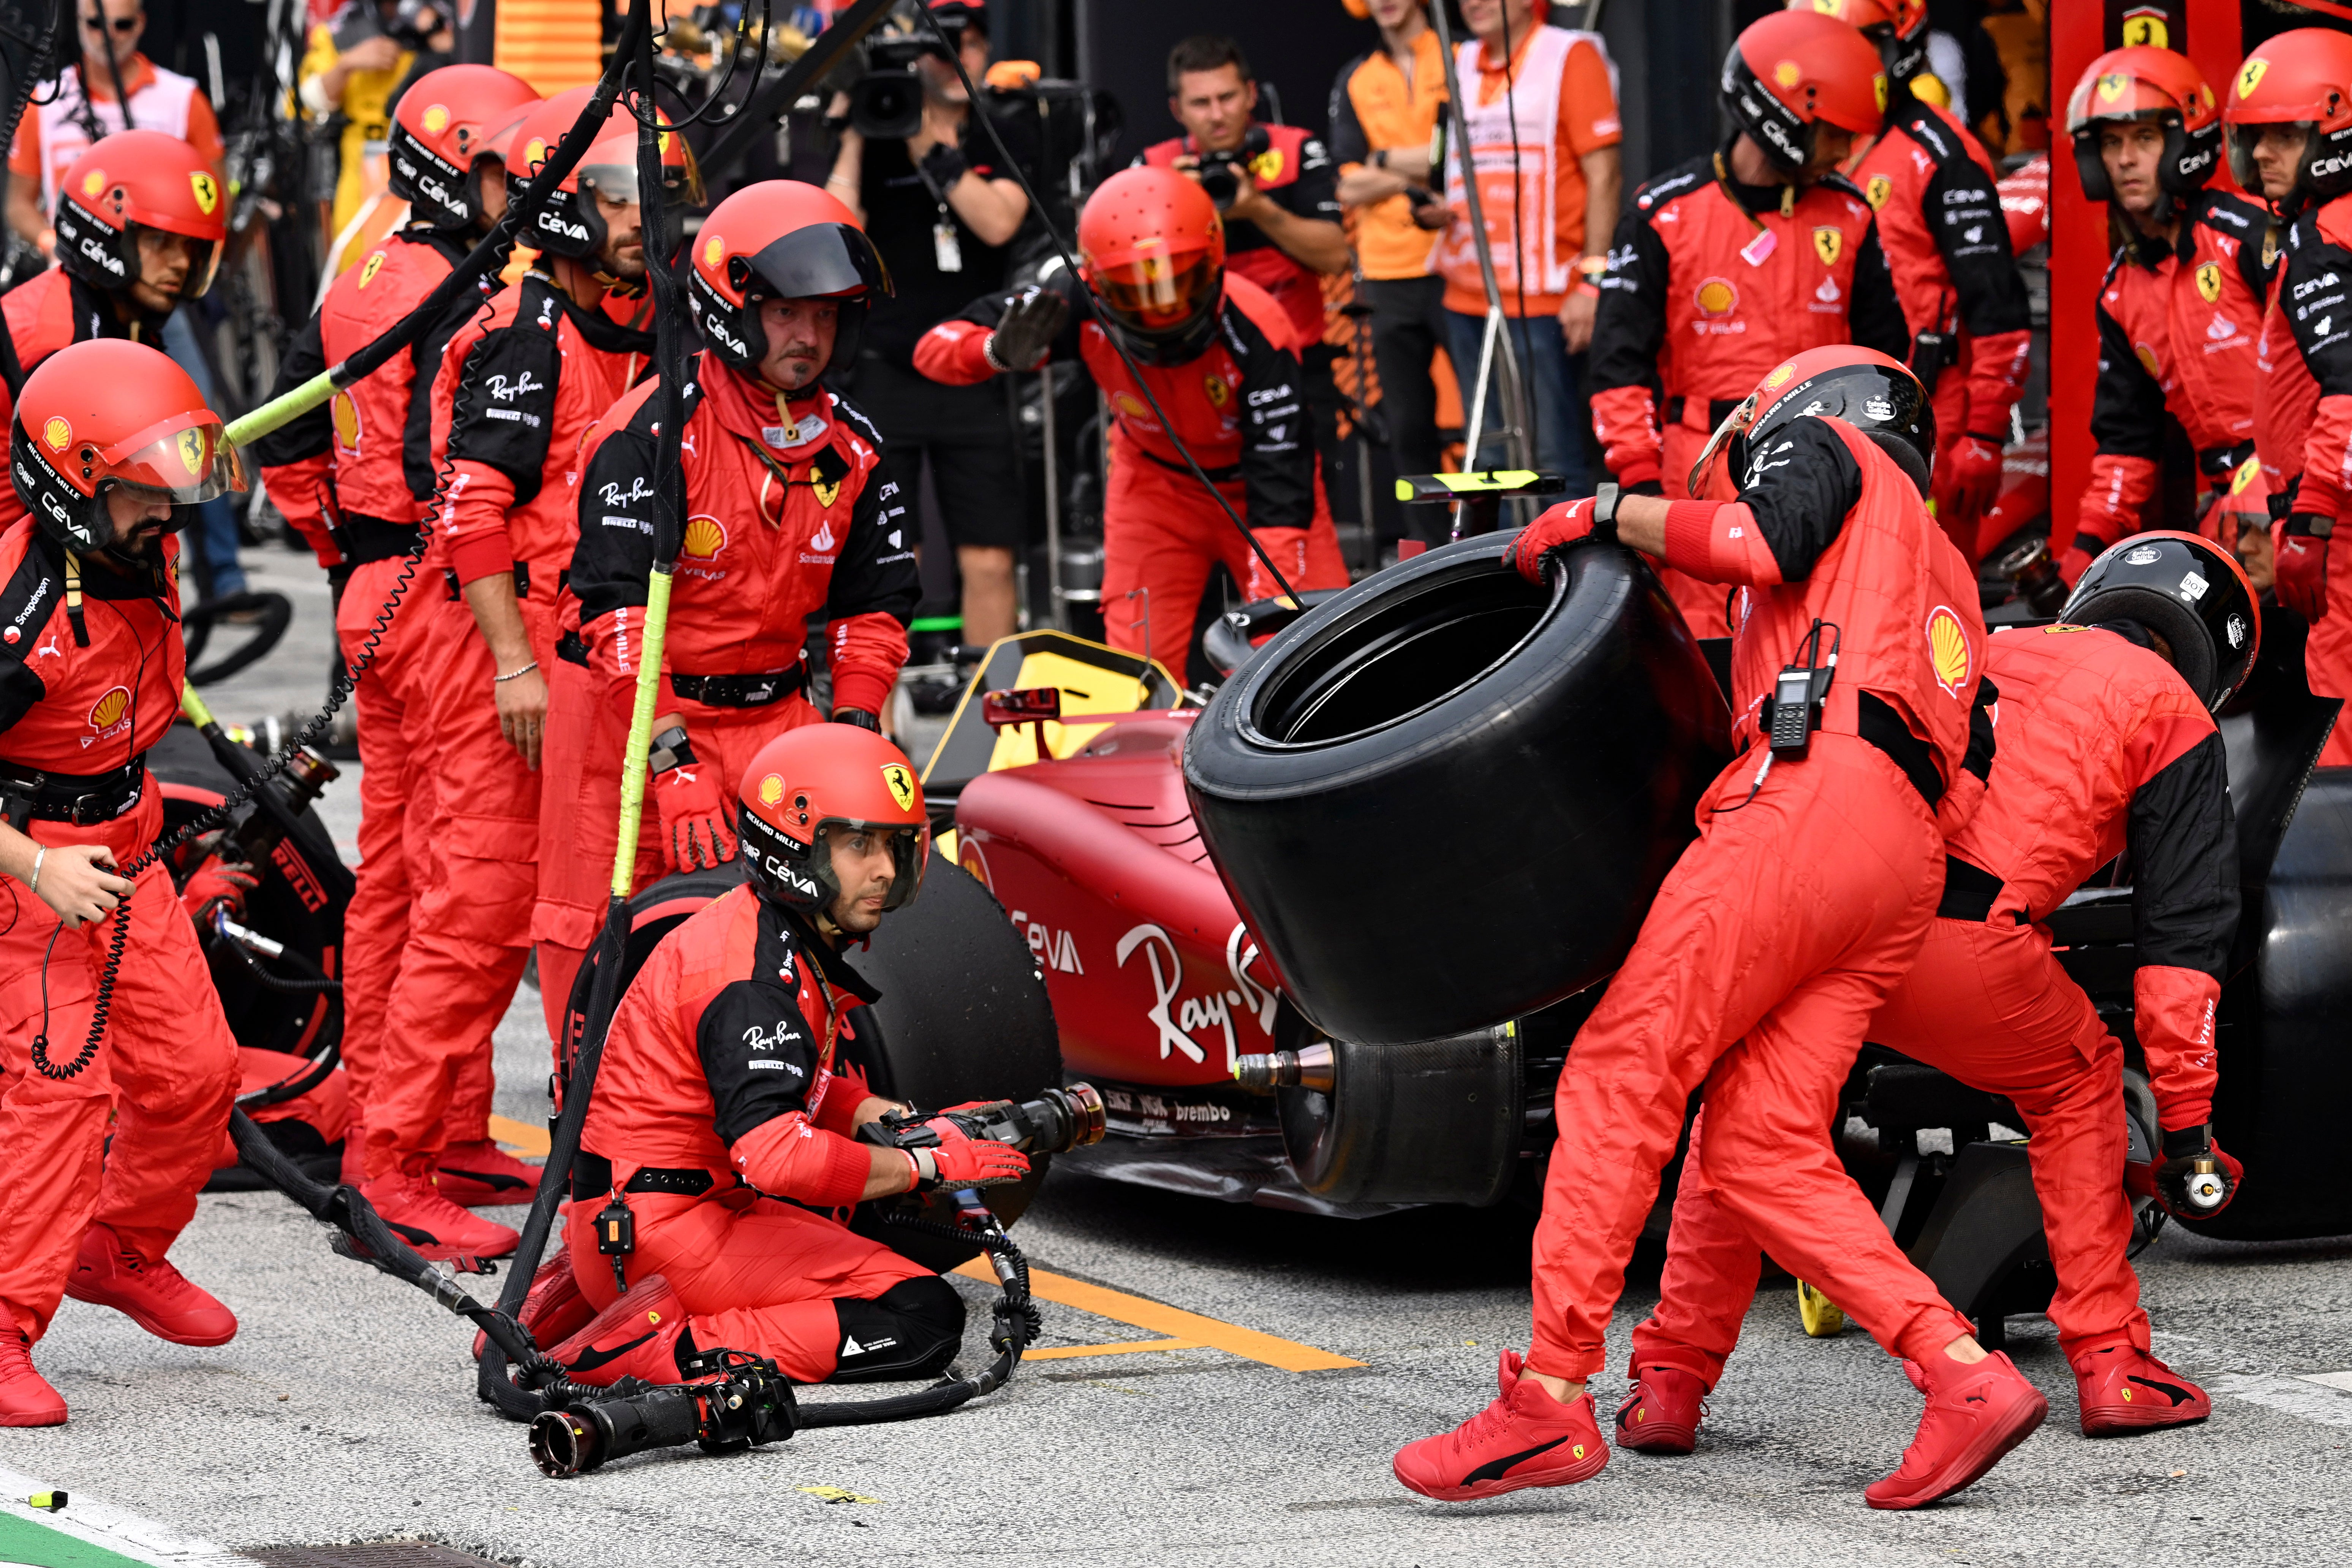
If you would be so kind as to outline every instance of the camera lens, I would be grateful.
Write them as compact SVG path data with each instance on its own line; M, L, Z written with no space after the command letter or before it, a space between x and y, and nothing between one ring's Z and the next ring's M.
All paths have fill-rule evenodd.
M880 140L904 139L919 133L922 124L922 93L919 82L909 70L879 70L860 79L852 94L851 122L863 137Z

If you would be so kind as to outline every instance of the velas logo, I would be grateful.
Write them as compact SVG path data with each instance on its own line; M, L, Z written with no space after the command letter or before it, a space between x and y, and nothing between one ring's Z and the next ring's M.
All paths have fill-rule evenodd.
M2095 87L2095 93L2100 101L2111 104L2121 99L2129 89L2131 78L2122 73L2106 73L2098 78Z
M2247 59L2238 75L2235 89L2237 96L2242 100L2255 90L2267 70L2269 62L2264 58L2258 56Z
M1958 699L1969 682L1973 668L1973 650L1964 625L1951 608L1939 605L1930 613L1925 627L1933 673L1939 686L1948 695Z
M1844 236L1842 229L1830 226L1815 226L1811 233L1817 255L1824 265L1834 267L1842 257Z
M717 518L707 515L698 515L689 519L683 532L682 546L684 554L689 559L709 561L723 550L728 541L726 530Z
M2217 302L2221 289L2221 269L2218 262L2209 261L2198 266L2195 274L2195 281L2200 296L2210 304Z
M703 261L706 266L717 268L726 254L725 241L714 232L706 237L703 249Z
M371 255L362 267L357 286L362 289L369 285L381 269L385 260L385 252L380 249Z
M772 808L781 805L784 795L784 783L780 774L771 773L761 778L757 790L757 798L762 805Z
M1874 209L1882 208L1891 194L1892 184L1891 179L1883 174L1870 177L1864 188L1865 198Z
M436 103L427 106L421 118L422 128L429 134L437 134L446 130L450 121L450 112L445 105Z
M1774 81L1782 89L1794 89L1802 79L1802 70L1792 59L1783 59L1775 66L1772 74Z
M106 187L106 176L102 168L94 168L86 174L81 183L81 190L85 198L96 199Z
M219 195L217 184L209 172L197 171L190 173L190 179L194 195L200 211L209 216L217 205Z
M1720 277L1711 277L1702 280L1694 293L1694 303L1702 315L1712 318L1727 315L1737 307L1738 297L1737 289L1731 282Z
M96 701L89 711L88 721L91 728L101 731L114 725L121 720L130 703L131 695L127 688L118 685L108 689Z
M916 784L910 770L904 764L895 763L881 765L881 772L886 784L901 811L912 809L917 795Z
M52 416L43 425L43 439L52 450L61 452L72 442L72 427L63 416Z

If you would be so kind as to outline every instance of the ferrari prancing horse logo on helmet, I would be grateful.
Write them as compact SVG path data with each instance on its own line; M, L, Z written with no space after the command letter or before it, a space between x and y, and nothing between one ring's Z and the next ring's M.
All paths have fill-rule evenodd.
M917 797L917 789L912 773L905 764L894 763L882 765L881 770L885 782L901 810L911 810Z
M193 478L201 478L205 472L205 441L201 431L189 427L179 432L176 440L177 453L187 473Z
M1812 232L1813 242L1817 254L1825 266L1835 267L1843 254L1843 236L1842 229L1832 226L1816 226Z
M214 212L218 201L218 187L213 176L206 171L191 172L190 178L195 200L202 213L209 216Z
M2252 93L2266 72L2269 62L2259 56L2247 60L2240 71L2236 85L2237 94L2242 100Z

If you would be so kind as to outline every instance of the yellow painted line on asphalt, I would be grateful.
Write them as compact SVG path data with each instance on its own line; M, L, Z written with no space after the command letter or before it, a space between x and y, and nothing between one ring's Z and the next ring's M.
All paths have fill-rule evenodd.
M550 1152L551 1137L546 1128L493 1115L488 1118L488 1128L494 1139L520 1157L543 1157Z
M1028 1349L1024 1353L1024 1360L1074 1359L1204 1348L1201 1341L1173 1338L1154 1340Z
M1034 1268L1030 1274L1032 1294L1037 1299L1078 1310L1292 1372L1332 1370L1360 1366L1365 1363L1303 1344L1141 1298ZM996 1283L994 1274L983 1261L973 1259L955 1271L991 1285Z

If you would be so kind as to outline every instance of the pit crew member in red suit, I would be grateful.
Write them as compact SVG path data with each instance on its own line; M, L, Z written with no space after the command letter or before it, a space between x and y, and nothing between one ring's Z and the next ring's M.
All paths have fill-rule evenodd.
M826 617L834 719L875 730L908 652L907 628L920 594L907 510L880 466L882 439L861 413L818 381L853 363L867 296L887 286L882 262L843 204L821 188L782 180L748 185L709 214L696 240L688 295L708 347L692 373L681 457L686 486L682 550L674 582L636 882L733 858L737 844L729 782L777 733L824 718L809 701L802 649L811 615ZM577 968L604 921L619 813L619 772L634 702L652 547L656 387L650 380L616 403L588 437L573 494L579 531L563 602L541 800L539 893L532 929L551 1039L557 1039Z
M450 1115L457 1089L488 1047L525 968L536 888L541 749L556 634L555 598L577 534L571 477L591 426L647 367L652 336L619 326L603 307L614 284L642 279L646 263L636 204L635 122L618 104L578 165L535 222L539 258L518 283L476 309L452 336L431 394L433 465L449 470L425 565L448 586L426 583L420 603L421 688L436 797L426 837L436 859L411 911L411 936L394 983L366 1130L366 1192L385 1219L427 1232L426 1255L501 1257L517 1244L516 1233L462 1209L434 1180L447 1146L487 1142L487 1127L458 1126ZM509 142L509 188L531 175L582 112L592 89L560 93L530 111ZM518 1163L488 1173L525 1184L486 1199L511 1203L537 1174ZM676 179L691 183L682 138L672 135L667 159Z
M1869 204L1837 171L1857 138L1879 131L1888 87L1876 50L1851 25L1807 11L1770 15L1746 28L1725 62L1723 99L1740 129L1722 150L1655 176L1634 194L1610 251L1589 362L1593 420L1613 477L1630 494L1682 498L1696 455L1726 416L1773 367L1804 350L1849 341L1905 360L1912 343ZM1724 588L1668 569L1664 580L1696 635L1727 635Z
M1602 1366L1607 1320L1693 1091L1705 1085L1710 1125L1702 1157L1724 1205L1772 1254L1831 1293L1887 1348L1922 1367L1928 1407L1901 1469L1867 1489L1872 1507L1911 1508L1968 1485L2042 1421L2047 1403L2001 1354L1986 1355L1963 1320L1895 1247L1831 1147L1832 1111L1866 1026L1917 954L1945 887L1941 805L1962 821L1992 758L1974 577L1923 506L1935 425L1924 387L1900 362L1851 345L1811 350L1773 370L1723 428L1740 499L1724 504L1601 494L1548 512L1518 536L1512 557L1525 577L1543 581L1553 552L1617 542L1662 556L1699 581L1736 584L1740 601L1730 667L1738 756L1698 805L1699 836L1667 877L1623 965L1574 1043L1556 1096L1558 1137L1535 1244L1534 1347L1502 1356L1502 1399L1456 1430L1411 1444L1394 1460L1401 1482L1447 1500L1589 1479L1609 1457L1584 1382ZM1766 708L1790 666L1814 668L1817 719ZM1775 731L1807 731L1802 756L1772 749Z
M210 163L190 144L157 132L126 131L100 139L69 168L57 195L57 265L5 295L0 311L20 367L27 373L67 344L101 338L159 343L164 321L180 304L204 295L210 284L226 231L226 201ZM22 504L13 490L0 492L0 527L24 514ZM0 384L0 419L11 409L6 388Z
M1933 490L1937 521L1971 562L1977 557L1977 521L1999 489L2013 409L2028 371L2031 321L2024 281L2015 264L1990 155L1950 110L1915 96L1910 84L1926 68L1929 7L1922 0L1792 0L1791 8L1828 12L1853 25L1877 47L1890 83L1885 130L1847 172L1876 213L1878 236L1913 337L1912 364L1935 398L1939 445Z
M2133 868L2137 956L2134 1023L2159 1112L2164 1160L2155 1194L2169 1211L2202 1218L2232 1196L2240 1167L2211 1139L2216 1005L2240 909L2235 843L2221 741L2210 717L2242 685L2258 647L2258 613L2251 587L2227 551L2194 535L2160 532L2110 547L2084 575L2059 625L1991 638L1987 674L1998 686L1997 756L1982 805L1948 844L1944 897L1917 962L1872 1020L1867 1037L2016 1104L2032 1136L2028 1148L2058 1285L2049 1313L2078 1382L2081 1430L2093 1437L2201 1421L2211 1412L2206 1394L2150 1354L2149 1325L2127 1258L2134 1225L2126 1196L2122 1046L2054 956L2043 919L2093 871L2123 852ZM1658 1309L1633 1333L1632 1391L1617 1414L1619 1444L1652 1451L1689 1453L1706 1394L1720 1377L1756 1288L1761 1253L1710 1183L1702 1159L1688 1159L1678 1193ZM2183 1188L2198 1160L2212 1160L2224 1178L2218 1202L2197 1207ZM2185 601L2179 584L2193 578L2207 586Z
M178 621L177 531L192 505L246 487L238 458L188 376L156 349L109 340L62 347L27 378L11 435L11 475L27 515L0 536L0 1426L58 1426L68 1411L29 1357L65 1295L118 1308L155 1335L186 1345L220 1345L236 1332L235 1317L166 1259L213 1165L237 1083L236 1048L189 915L233 894L216 860L198 869L184 903L163 860L127 879L119 874L162 834L162 796L143 758L175 719L185 661ZM105 1032L86 1056L101 969L119 934L123 942Z
M917 348L916 367L930 378L956 385L1076 353L1116 410L1106 511L1103 605L1110 646L1150 655L1181 679L1197 604L1214 563L1225 563L1247 601L1275 596L1276 582L1192 470L1108 339L1116 332L1180 437L1294 589L1344 587L1348 581L1321 482L1292 323L1260 287L1225 268L1223 225L1200 185L1167 170L1139 167L1112 175L1087 201L1079 221L1080 279L1055 267L1037 287L1012 298L987 297L928 333Z
M2281 252L2259 348L2254 436L2273 520L2281 520L2273 567L2276 602L2312 622L2305 655L2308 684L2321 697L2352 698L2352 570L2330 572L2332 536L2352 488L2352 38L2326 29L2306 28L2280 33L2252 52L2233 79L2222 118L2232 172L2247 190L2260 189L2284 226L2272 232ZM2319 760L2326 765L2352 764L2352 737L2340 719Z
M345 916L342 1058L356 1125L346 1140L346 1177L362 1180L362 1124L393 983L407 940L415 880L432 858L422 835L434 820L417 631L438 578L404 565L416 548L436 482L429 451L430 391L450 336L478 300L467 300L379 371L254 445L269 499L314 551L334 587L338 643L349 660L373 637L373 659L353 692L362 763L358 884ZM282 395L358 352L421 304L505 211L504 139L538 97L522 79L488 66L457 64L422 76L395 107L388 139L393 195L409 203L412 221L334 279L288 352L276 389ZM440 1175L445 1195L528 1194L510 1161L490 1142L446 1144ZM486 1128L491 1083L487 1056L468 1058L451 1115L460 1129ZM410 585L381 634L375 626L404 575Z
M2091 420L2099 448L2076 517L2074 539L2058 561L2061 574L2070 584L2105 547L2143 527L2143 512L2161 481L2168 415L2183 427L2209 490L2206 508L2226 494L2252 457L2257 343L2270 284L2269 215L2260 204L2208 184L2218 168L2221 135L2220 103L2193 65L2179 54L2144 46L2114 50L2093 61L2073 93L2067 121L2085 193L2107 202L2124 235L2099 296L2100 369Z
M575 1381L604 1385L627 1376L677 1383L683 1358L719 1347L769 1357L800 1384L936 1374L956 1353L965 1317L961 1298L937 1274L850 1230L832 1213L865 1200L921 1188L981 1186L1020 1179L1029 1162L1009 1146L969 1139L947 1119L930 1121L940 1145L913 1152L856 1141L856 1130L898 1108L835 1062L845 1010L877 998L843 953L917 894L930 845L919 783L905 755L880 735L843 724L795 728L761 747L741 776L738 804L749 882L715 900L663 940L629 986L613 1022L574 1172L566 1239L577 1288L600 1314L551 1352ZM635 1251L618 1258L598 1253L595 1215L614 1202L634 1211Z

